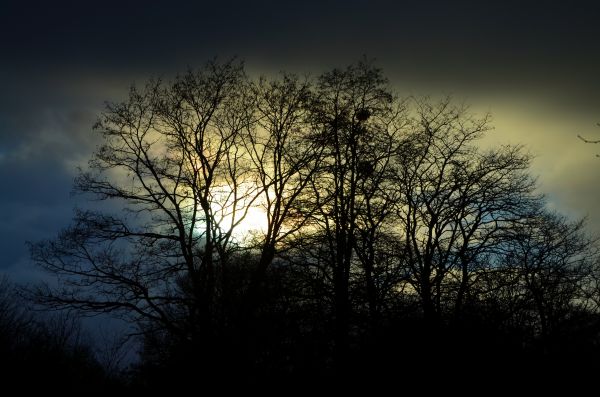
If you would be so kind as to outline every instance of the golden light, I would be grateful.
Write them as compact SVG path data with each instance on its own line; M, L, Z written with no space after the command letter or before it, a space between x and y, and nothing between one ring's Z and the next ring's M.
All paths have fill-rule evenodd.
M238 239L243 239L249 236L252 236L258 233L265 233L268 227L267 215L262 206L256 204L249 207L245 217L236 227L233 234Z
M241 242L247 239L266 232L268 225L268 219L265 211L263 198L259 191L258 187L252 183L243 183L237 186L236 192L229 186L225 184L216 188L212 191L211 207L215 222L217 223L221 233L226 233L233 229L232 235L235 241ZM203 223L199 223L197 227L198 231L202 232L204 227Z

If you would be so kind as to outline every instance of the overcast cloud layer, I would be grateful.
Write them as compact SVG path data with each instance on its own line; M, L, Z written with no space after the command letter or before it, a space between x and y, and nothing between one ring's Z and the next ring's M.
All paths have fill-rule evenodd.
M591 139L600 139L600 56L600 13L596 5L576 2L554 6L504 2L410 2L366 1L241 2L181 3L68 2L34 5L17 2L0 4L0 232L0 270L21 281L33 278L24 242L52 237L69 222L76 199L69 195L77 166L85 163L97 144L91 128L104 100L123 99L131 82L143 83L150 75L170 76L217 56L224 59L234 55L244 59L251 74L272 73L282 70L313 74L356 61L364 54L377 60L400 94L452 95L471 104L474 112L492 111L495 129L489 143L523 143L536 157L532 170L553 207L571 216L589 216L591 231L600 232L600 212L599 145L586 145L575 137L579 133Z

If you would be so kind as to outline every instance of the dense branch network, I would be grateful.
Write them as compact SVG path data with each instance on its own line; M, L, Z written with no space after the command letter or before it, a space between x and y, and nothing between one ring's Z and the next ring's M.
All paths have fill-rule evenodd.
M295 311L320 320L331 334L333 363L343 373L358 328L373 336L406 302L414 302L430 331L426 336L434 341L442 336L434 333L441 325L463 320L474 306L491 309L506 304L514 322L519 308L527 307L527 317L547 341L570 307L597 304L594 242L585 235L582 222L572 222L547 210L528 171L531 158L518 146L501 146L483 151L476 142L490 130L490 116L474 117L465 106L457 106L449 99L437 100L395 97L381 71L366 61L326 73L314 80L287 74L254 80L245 75L243 64L233 61L221 64L213 62L198 71L189 71L168 84L156 79L140 89L132 88L126 101L107 104L94 129L105 139L86 171L78 177L74 190L111 203L114 212L77 211L73 224L57 238L31 245L32 259L59 279L56 287L42 286L34 292L39 301L54 308L71 307L91 313L110 312L132 321L159 349L169 337L211 350L214 342L240 328L242 345L257 335L252 322L267 312L266 306ZM265 216L265 227L243 236L239 233L256 208Z

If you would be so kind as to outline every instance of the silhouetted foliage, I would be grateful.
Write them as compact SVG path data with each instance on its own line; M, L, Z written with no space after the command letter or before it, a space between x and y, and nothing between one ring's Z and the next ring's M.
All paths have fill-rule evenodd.
M30 295L46 307L116 315L135 325L140 341L140 363L130 375L132 387L170 390L212 383L226 386L324 383L352 379L369 386L399 374L430 377L437 367L448 381L459 356L476 363L467 369L484 376L483 368L501 372L504 359L524 368L528 363L559 362L559 357L583 355L598 360L600 269L596 242L585 233L583 221L573 222L548 210L528 170L531 158L520 146L501 146L484 151L477 141L491 129L489 116L477 117L448 98L439 101L396 97L383 73L366 59L345 69L334 69L313 80L286 74L273 78L250 79L239 62L209 63L201 70L188 72L169 83L153 80L142 89L132 88L126 101L107 105L95 128L105 141L76 182L76 191L117 203L124 211L115 213L77 211L73 224L55 239L31 244L32 259L60 280L58 287L39 285ZM259 208L264 217L264 228L250 215Z
M48 392L87 392L91 390L98 392L116 390L124 385L119 379L110 377L96 359L89 340L85 335L78 317L63 313L43 314L33 311L18 295L18 289L9 282L7 278L1 278L0 283L0 370L2 374L3 385L7 390L32 391L37 390L41 387Z

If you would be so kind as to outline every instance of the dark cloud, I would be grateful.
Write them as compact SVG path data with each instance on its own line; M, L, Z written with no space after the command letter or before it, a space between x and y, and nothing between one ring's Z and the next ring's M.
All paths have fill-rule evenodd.
M4 7L0 23L6 53L23 60L91 67L98 65L120 68L170 68L173 63L190 63L216 54L235 53L247 57L263 58L264 63L296 62L303 59L307 63L336 63L354 59L363 53L402 60L409 65L429 66L428 74L441 60L453 67L466 66L469 70L490 66L497 70L513 65L548 62L547 66L576 62L581 59L568 56L588 51L598 35L597 9L593 6L573 2L553 5L522 2L448 2L442 1L408 2L366 0L362 1L244 2L122 2L108 1L100 3L76 2L51 2L34 8L23 2Z
M71 189L72 177L53 159L37 159L33 158L23 159L12 158L0 160L0 182L2 186L2 193L0 197L0 205L2 209L0 216L0 252L2 252L0 263L0 270L10 267L27 256L25 242L49 237L53 234L68 221L74 203L69 194Z
M52 236L68 223L76 201L70 194L77 165L84 164L97 144L97 139L90 129L98 110L90 106L89 99L69 92L55 83L48 81L36 92L30 80L22 78L12 82L11 95L0 95L0 209L0 269L21 275L28 256L25 241L34 241ZM45 87L55 86L54 90L45 91Z

